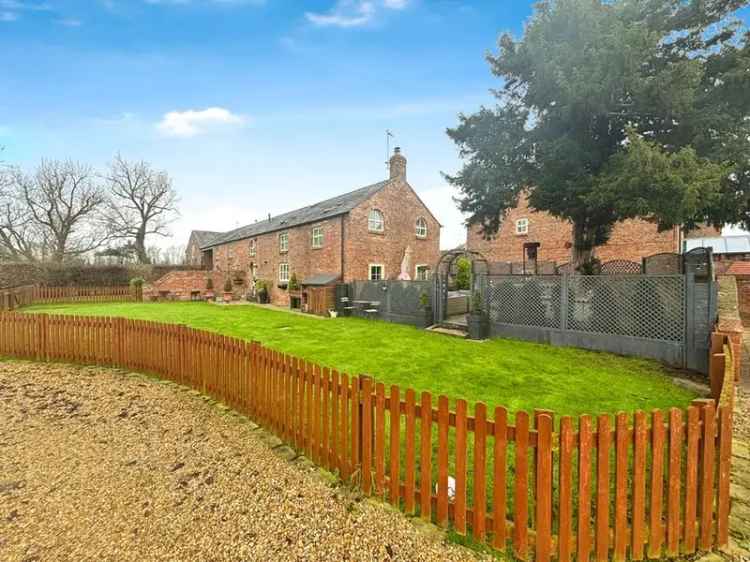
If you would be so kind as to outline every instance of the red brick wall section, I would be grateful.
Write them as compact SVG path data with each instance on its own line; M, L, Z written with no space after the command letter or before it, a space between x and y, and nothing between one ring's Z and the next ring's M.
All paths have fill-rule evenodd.
M440 232L439 224L406 181L401 178L396 178L371 198L353 209L348 216L345 227L345 281L368 279L370 264L383 264L386 279L396 279L400 274L402 262L407 245L411 250L410 277L415 278L416 265L427 265L433 270L439 258ZM384 217L384 231L380 233L370 232L368 226L368 217L372 209L379 209ZM423 217L427 223L427 237L419 238L416 233L416 222L419 217Z
M467 247L471 250L479 251L491 262L523 262L523 243L540 242L537 258L538 262L554 261L560 264L570 262L572 249L572 228L570 223L556 218L545 212L530 211L526 197L522 196L516 208L510 210L504 220L498 233L489 240L485 240L476 225L469 228L467 235ZM642 257L664 252L679 252L679 233L676 228L659 233L656 225L642 220L630 220L617 224L608 243L596 249L595 254L603 262L618 259L640 262ZM516 235L516 221L522 218L528 219L528 234Z
M334 217L319 222L302 225L285 230L263 234L254 238L256 250L254 257L250 255L250 239L240 240L219 246L214 249L214 271L224 274L228 271L245 271L249 281L252 277L250 269L252 265L256 267L256 277L269 283L271 290L271 300L274 304L287 305L289 301L287 291L278 287L280 263L288 263L290 275L294 272L300 282L310 275L321 273L341 273L341 227L342 217ZM312 230L318 227L323 229L323 243L321 248L312 248ZM288 252L281 252L279 239L282 232L288 233Z
M200 291L201 295L205 294L207 280L209 272L202 270L190 270L186 271L174 271L168 273L151 284L144 286L144 299L147 300L153 295L157 297L160 292L166 291L175 295L182 300L189 300L192 291ZM216 278L214 285L214 291L217 293L222 290L224 279ZM220 285L215 282L220 280Z
M188 244L186 248L186 254L185 256L186 264L191 265L195 267L200 267L202 263L202 253L198 245L195 235L191 234Z

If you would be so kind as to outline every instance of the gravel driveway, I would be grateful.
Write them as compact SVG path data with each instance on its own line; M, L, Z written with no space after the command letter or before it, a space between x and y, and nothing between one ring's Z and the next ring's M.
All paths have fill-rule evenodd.
M444 542L441 534L421 530L402 515L381 504L361 500L354 493L321 477L316 469L287 461L271 451L250 423L181 388L118 370L20 362L0 362L0 560L472 560L477 554Z

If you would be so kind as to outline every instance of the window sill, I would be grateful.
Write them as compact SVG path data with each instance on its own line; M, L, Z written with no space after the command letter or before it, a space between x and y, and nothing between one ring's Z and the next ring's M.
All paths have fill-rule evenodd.
M368 229L368 233L370 234L383 236L385 234L384 230L377 231Z

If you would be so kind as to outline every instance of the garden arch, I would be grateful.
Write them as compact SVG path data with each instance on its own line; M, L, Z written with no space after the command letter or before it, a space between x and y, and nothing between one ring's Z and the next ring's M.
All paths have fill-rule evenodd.
M460 258L466 258L471 264L471 283L470 287L472 291L477 289L478 276L487 274L489 268L487 260L480 252L466 249L454 249L443 253L434 269L434 277L433 306L434 320L436 324L444 321L447 316L447 308L450 276L453 267Z

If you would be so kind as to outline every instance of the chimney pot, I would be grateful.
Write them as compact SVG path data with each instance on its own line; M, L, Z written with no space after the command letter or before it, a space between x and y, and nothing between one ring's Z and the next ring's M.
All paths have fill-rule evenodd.
M395 147L394 152L389 161L390 175L390 179L399 178L405 180L406 178L406 158L401 153L401 147Z

